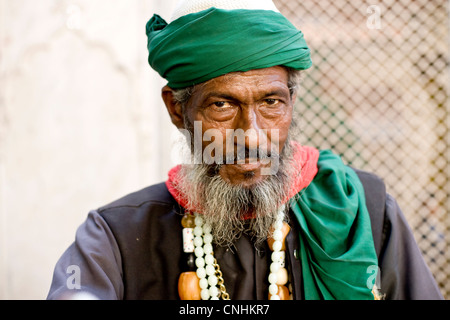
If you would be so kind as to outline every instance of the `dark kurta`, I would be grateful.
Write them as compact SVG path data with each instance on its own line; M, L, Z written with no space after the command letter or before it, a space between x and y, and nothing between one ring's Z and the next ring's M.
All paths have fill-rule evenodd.
M178 299L177 285L179 276L182 271L182 232L181 221L183 210L169 193L164 182L131 194L106 206L90 212L85 222L78 228L75 241L62 256L56 265L48 299L61 299L80 291L76 289L67 289L67 282L71 280L73 270L67 267L75 265L79 267L81 291L86 291L101 299ZM443 299L434 279L425 263L411 231L402 213L395 200L385 192L384 184L375 176L361 171L357 171L365 189L367 204L371 220L374 241L379 261L381 276L381 291L387 299ZM222 271L226 288L232 300L243 299L267 299L270 252L266 243L256 248L248 235L243 235L235 244L235 248L230 249L214 247L214 253ZM291 276L294 299L303 299L303 291L300 262L297 258L299 228L294 216L290 212L289 221L291 230L286 240L286 264ZM368 270L368 278L373 274Z

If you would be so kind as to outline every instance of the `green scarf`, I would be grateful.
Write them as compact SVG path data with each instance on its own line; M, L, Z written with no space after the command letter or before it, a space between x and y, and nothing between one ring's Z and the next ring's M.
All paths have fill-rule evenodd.
M211 8L200 12L185 15L168 24L159 15L155 15L147 22L146 29L148 40L147 46L149 51L148 63L163 77L168 80L168 86L174 89L192 86L231 72L246 71L281 65L301 70L311 67L310 51L303 37L302 32L296 29L282 14L268 10L248 10L244 9L228 10Z
M369 215L366 207L363 187L356 173L350 168L344 165L339 157L328 151L321 151L318 163L319 172L310 185L291 200L291 206L300 226L300 258L303 276L305 298L310 300L319 299L374 299L368 278L373 275L373 267L378 265L377 258L374 246Z

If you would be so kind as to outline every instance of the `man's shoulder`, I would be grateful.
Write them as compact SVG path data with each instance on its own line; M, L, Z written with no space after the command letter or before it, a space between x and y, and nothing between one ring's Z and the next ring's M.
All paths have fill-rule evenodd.
M377 254L379 256L383 239L383 232L385 220L386 204L387 196L385 183L380 177L373 173L353 168L352 168L356 173L364 188L365 200L367 208L369 213L374 241Z
M357 174L361 182L365 188L366 189L367 188L375 190L378 192L386 194L386 187L384 182L382 178L381 178L377 175L371 172L362 170L360 169L352 168Z
M378 207L378 212L382 212L384 213L387 194L386 190L386 186L383 180L378 176L376 174L358 169L352 168L356 173L363 186L366 200L366 204L369 208Z
M110 211L118 209L124 209L128 208L133 209L133 208L137 209L147 205L168 206L172 207L176 204L175 200L169 192L164 182L152 185L132 193L126 195L112 202L97 209L100 214Z

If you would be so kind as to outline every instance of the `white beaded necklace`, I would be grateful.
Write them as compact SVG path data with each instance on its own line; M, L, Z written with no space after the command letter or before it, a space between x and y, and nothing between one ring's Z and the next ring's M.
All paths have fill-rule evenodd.
M201 289L200 295L202 300L217 300L221 297L228 301L229 296L225 288L220 268L213 254L211 227L205 222L201 215L195 213L195 226L189 238L185 236L185 232L183 232L183 238L185 245L193 242L195 256L196 274L199 280L199 285ZM270 271L268 278L269 284L269 294L271 300L280 300L280 295L282 290L287 290L284 286L287 282L287 272L285 268L285 252L283 249L283 234L282 230L284 222L284 206L282 206L279 211L275 222L273 226L273 231L271 238L273 238Z

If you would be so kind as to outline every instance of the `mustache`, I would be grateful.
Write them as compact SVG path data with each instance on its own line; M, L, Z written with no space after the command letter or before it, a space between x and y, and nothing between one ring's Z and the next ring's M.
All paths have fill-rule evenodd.
M247 163L262 162L262 163L276 160L280 162L283 157L278 151L274 150L270 150L259 148L249 148L245 146L237 146L237 149L235 151L226 153L222 159L214 162L208 165L205 174L211 178L219 174L221 167L226 164L242 164ZM250 172L248 174L252 176L253 172Z
M222 164L228 164L245 163L245 160L256 161L272 160L276 158L280 159L280 154L276 150L272 149L272 150L259 147L257 148L250 148L246 146L239 146L238 144L232 152L228 152L224 154L224 156L222 160Z

